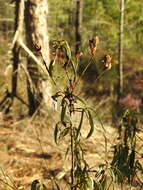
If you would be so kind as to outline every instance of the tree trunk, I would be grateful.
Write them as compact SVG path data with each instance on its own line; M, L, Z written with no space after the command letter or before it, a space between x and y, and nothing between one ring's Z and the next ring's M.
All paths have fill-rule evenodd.
M22 34L23 26L24 10L24 0L17 0L15 3L15 26L14 31L15 29L15 35L18 36L15 43L12 52L13 50L13 66L12 83L12 96L14 97L16 96L17 82L17 73L19 61L20 46L18 40L18 38L20 38Z
M124 0L120 0L120 16L119 31L119 46L118 61L118 67L119 77L118 92L118 98L120 98L123 93L123 40L124 24Z
M12 106L14 98L17 96L16 90L17 92L17 85L18 69L19 62L20 48L19 41L18 41L19 39L22 35L23 24L24 12L24 0L18 0L16 1L15 2L15 24L14 28L15 34L15 38L13 47L12 51L13 55L13 67L12 76L11 93L7 95L12 99L9 101L9 105L7 105L7 109L6 112L9 112L10 107Z
M83 0L77 0L76 3L76 11L75 26L75 54L78 54L81 50L81 34L82 20L83 5Z
M37 58L40 58L39 53L35 48L35 44L36 44L40 45L41 49L42 55L48 66L49 62L49 41L47 28L47 19L48 9L47 0L27 0L25 3L25 17L26 35L27 45L30 50L34 53ZM39 72L37 64L29 57L28 56L27 63L27 67L32 83L28 80L27 83L28 94L29 106L29 114L32 115L36 110L38 108L42 101L46 99L47 93L44 91L47 91L47 85L47 81L43 81L43 79Z

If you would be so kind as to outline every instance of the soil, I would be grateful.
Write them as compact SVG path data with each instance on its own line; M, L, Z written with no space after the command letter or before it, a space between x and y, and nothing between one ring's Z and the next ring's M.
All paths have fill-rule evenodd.
M67 145L68 140L61 142L57 145L54 141L53 130L54 132L54 126L58 118L57 113L52 113L45 117L39 117L27 118L16 120L11 116L5 116L1 115L0 120L0 189L3 190L9 189L8 190L14 189L21 190L30 190L30 186L33 180L37 179L43 182L47 187L52 189L52 184L49 175L56 179L58 183L62 184L64 189L68 189L69 186L67 180L70 169L70 158L65 159L65 156ZM96 168L101 164L105 164L105 135L107 140L107 148L109 152L108 156L108 160L111 160L113 150L112 145L116 142L117 136L116 129L110 126L106 126L106 132L104 132L102 127L100 123L96 122L95 130L92 136L88 139L83 142L83 146L85 151L85 158L88 162L90 166ZM82 132L85 136L89 128L86 123Z

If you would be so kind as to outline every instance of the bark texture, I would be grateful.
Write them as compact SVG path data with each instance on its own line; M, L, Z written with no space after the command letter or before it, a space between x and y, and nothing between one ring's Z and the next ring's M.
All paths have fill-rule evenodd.
M35 44L38 44L41 48L42 55L48 67L49 61L49 44L47 20L48 10L47 0L27 0L25 3L25 19L26 33L27 45L30 50L34 53L37 58L39 57L40 59L39 53L35 48ZM40 75L39 72L37 64L29 57L28 56L27 63L27 67L32 83L32 85L28 79L27 84L28 93L29 107L29 114L32 115L36 110L39 106L43 100L47 101L49 100L46 100L50 93L50 89L49 91L50 86L46 86L48 85L47 81L43 81L43 76Z

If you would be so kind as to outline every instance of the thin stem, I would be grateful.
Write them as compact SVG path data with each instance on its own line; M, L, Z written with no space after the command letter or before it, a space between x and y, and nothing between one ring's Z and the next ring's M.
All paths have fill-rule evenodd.
M70 78L66 67L65 70L65 71L67 78L70 84Z
M17 188L16 188L13 186L12 186L6 182L2 179L0 179L0 183L2 183L6 185L14 190L17 190Z
M71 126L71 190L75 189L74 188L74 129L72 124Z
M76 58L75 63L76 63L75 66L75 70L74 83L76 81L78 70L79 62L78 58Z
M95 80L95 82L98 82L96 81L102 77L102 76L106 71L107 70L103 70Z
M86 71L92 62L93 56L92 56L89 62L83 71L75 84L75 87L78 85L81 79L84 75Z
M0 169L5 179L5 181L3 179L0 179L0 182L2 182L10 187L12 187L13 190L17 190L17 188L12 179L9 177L9 175L5 174L5 172L3 171L3 169L0 167ZM7 179L9 179L9 180L11 182L12 185L9 184ZM12 186L13 185L13 186Z
M71 131L70 135L71 147L71 190L74 190L74 186L75 182L74 177L75 160L75 154L74 156L75 152L75 147L74 128L72 118L73 120L72 116L73 117L74 110L73 108L69 110L70 112L71 125L70 127ZM74 105L73 99L71 99L73 98L69 99L69 107ZM72 83L70 83L70 87L72 91L72 98L73 96L73 90Z
M80 59L76 58L76 64L75 69L77 74L77 72L79 64L79 60Z
M54 85L57 86L57 85L54 79L52 79L54 78L50 76L49 68L48 68L46 63L44 59L43 58L43 63L46 69L47 70L50 77Z
M73 79L74 83L76 81L77 73L76 67L73 60L71 58L71 64L74 74L74 81Z
M101 73L95 80L96 83L98 79L100 79L105 72L105 70L102 72ZM83 91L79 92L80 93L76 96L79 96L82 92ZM87 101L88 98L90 97L86 98ZM76 84L75 87L77 84L76 82ZM78 82L78 81L77 80L77 82Z

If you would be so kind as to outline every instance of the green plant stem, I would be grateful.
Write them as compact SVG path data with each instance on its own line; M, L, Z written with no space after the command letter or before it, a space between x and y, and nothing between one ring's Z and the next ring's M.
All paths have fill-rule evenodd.
M71 172L71 190L73 190L74 184L74 147L73 134L73 127L71 130L71 148L72 156L71 160L72 164L71 162L72 165Z
M43 58L43 63L50 77L50 78L55 86L57 86L56 82L55 81L51 76L49 70L49 68L48 68L46 63L44 59Z
M74 79L76 79L73 81L76 81L78 70L79 65L79 61L77 57L75 61L76 62L75 67L75 75Z
M71 135L70 133L71 141L71 190L75 189L74 188L74 128L72 124L71 127ZM70 115L72 118L72 113Z
M98 82L96 81L102 77L102 76L106 71L104 69L99 76L95 79L95 82Z
M90 59L89 63L87 65L84 69L80 76L75 84L75 87L78 85L81 79L84 75L86 71L91 64L93 59L93 55Z
M65 70L65 71L67 78L70 84L70 78L66 67Z
M80 59L76 58L76 63L75 70L77 74L79 64L79 60Z
M98 79L99 80L106 71L104 69L99 76L95 79L95 81L96 83ZM83 91L79 92L80 93L76 96L79 96L82 92ZM86 99L87 100L89 97L86 98ZM76 82L76 84L75 87L77 84ZM78 81L77 80L77 82L78 82Z

